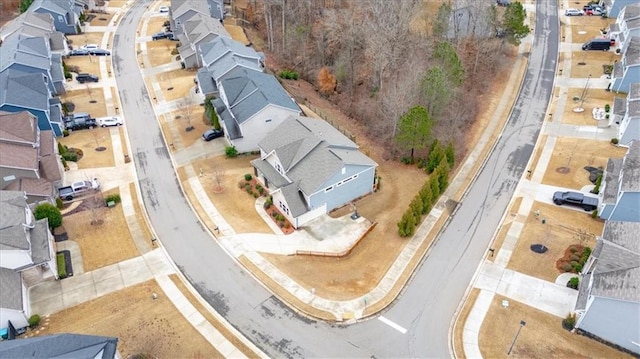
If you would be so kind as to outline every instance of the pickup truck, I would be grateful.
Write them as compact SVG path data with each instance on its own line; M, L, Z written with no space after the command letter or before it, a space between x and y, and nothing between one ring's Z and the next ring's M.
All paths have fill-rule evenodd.
M553 202L557 205L569 204L581 207L586 211L592 211L598 208L598 199L593 197L586 196L581 193L569 191L565 192L558 191L554 193L553 198Z
M99 190L100 186L96 177L92 181L81 181L73 182L71 185L59 188L58 191L60 199L68 201L72 200L73 198L85 193Z

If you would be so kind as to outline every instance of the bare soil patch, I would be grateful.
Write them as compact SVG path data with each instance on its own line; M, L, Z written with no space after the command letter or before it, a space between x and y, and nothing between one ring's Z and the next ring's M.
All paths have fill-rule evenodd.
M218 358L222 355L214 349L203 336L197 332L164 294L154 279L146 282L115 292L51 315L43 320L36 336L73 332L93 335L118 337L118 350L123 359L135 354L146 353L148 357L163 358L176 357L176 353L185 358ZM153 293L157 293L157 300L152 298Z
M95 208L93 198L88 198L79 208L84 209L64 217L64 224L70 239L76 241L80 246L85 271L90 271L132 258L140 255L133 241L122 210L122 205L119 204L111 208L106 207L103 199L101 202L102 206ZM117 188L103 193L105 197L110 194L118 193ZM103 224L97 225L90 224L97 218L101 220Z
M81 130L71 132L69 136L59 139L59 142L71 148L80 148L83 152L83 158L77 162L78 169L87 169L105 167L111 167L115 165L110 133L110 128L97 128ZM96 151L96 147L106 147L105 151Z
M259 156L241 156L229 160L224 156L216 156L198 160L191 163L196 171L202 168L204 176L198 177L209 198L224 218L237 233L272 233L271 229L263 220L256 211L254 197L249 195L243 188L239 188L238 182L243 179L245 174L253 174L253 168L249 162ZM217 176L220 176L223 184L223 192L216 192ZM185 177L180 179L184 181Z
M479 334L479 345L483 358L507 358L511 357L524 358L632 358L630 356L584 336L572 333L562 328L562 319L502 296L496 295L484 320ZM522 328L510 356L506 354L520 326L521 319L527 324ZM504 309L501 304L502 300L508 300L510 305Z
M171 63L173 58L179 55L171 55L172 50L176 49L177 42L166 39L159 39L161 40L150 41L146 43L147 52L151 66L156 67L165 64Z
M596 242L595 236L601 234L604 225L602 220L591 218L590 212L580 212L557 206L538 202L534 202L531 212L527 217L524 227L511 257L508 268L538 278L553 282L561 272L556 269L556 261L563 256L567 247L572 244L581 244L593 248ZM529 248L533 244L543 244L549 249L545 254L539 254L534 252ZM537 209L540 213L538 220L534 214ZM546 223L541 223L544 218Z
M89 22L91 26L108 26L113 18L114 14L112 13L111 13L110 13L88 12L87 15L93 15L93 17L90 22Z
M92 88L86 85L84 88L66 92L62 97L62 102L72 102L75 106L74 113L82 112L86 112L90 113L92 117L96 118L106 116L107 114L105 102L104 92L102 88Z
M624 148L614 146L608 142L593 140L570 138L557 138L553 153L542 181L545 184L576 189L579 190L584 186L593 184L589 181L589 172L584 169L585 165L597 168L601 167L604 168L609 158L622 158L626 152ZM564 173L558 169L562 167L567 168L568 172Z
M587 87L586 95L583 102L582 100L582 96L585 91L585 88L568 88L568 94L567 103L563 114L562 123L574 125L598 126L598 120L594 119L592 111L595 108L603 109L606 104L613 106L614 94L603 89L591 89ZM575 113L574 108L581 108L585 111Z
M165 101L172 101L184 97L190 89L196 86L194 82L195 71L190 70L180 69L172 71L161 73L156 76L156 81L160 83Z

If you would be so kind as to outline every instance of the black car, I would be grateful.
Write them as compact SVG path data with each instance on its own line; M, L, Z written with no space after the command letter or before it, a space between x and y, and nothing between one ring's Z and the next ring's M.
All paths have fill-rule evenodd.
M165 32L159 32L152 35L152 40L156 40L165 39L169 37L169 33Z
M102 49L90 49L88 50L90 55L99 56L108 56L111 54L110 51Z
M220 129L211 129L206 131L205 131L202 136L203 140L206 141L210 141L216 138L222 137L224 134L222 130Z
M98 76L92 75L94 74L84 73L80 73L76 76L76 80L80 83L91 82L98 82L99 80Z
M592 211L598 208L598 199L593 197L589 197L577 192L570 191L564 192L559 191L554 193L553 198L554 204L559 205L568 204L581 207L586 211Z
M73 118L71 119L65 119L65 129L70 130L93 129L91 128L97 127L97 121L93 118Z
M89 50L81 48L77 49L74 49L69 52L69 56L85 56L89 55Z

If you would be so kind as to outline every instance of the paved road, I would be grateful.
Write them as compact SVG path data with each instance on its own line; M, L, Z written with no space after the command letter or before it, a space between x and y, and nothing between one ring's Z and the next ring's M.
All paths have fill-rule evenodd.
M148 2L134 2L131 9L123 18L114 38L113 65L128 126L129 135L145 205L160 239L173 259L206 300L238 329L272 357L449 357L447 336L452 316L493 234L530 156L550 97L557 55L558 20L556 8L546 1L537 2L536 36L522 93L500 143L452 221L418 271L411 284L390 310L382 314L386 320L375 319L349 326L333 325L300 317L269 293L219 247L204 230L181 193L177 180L138 67L134 50L136 27Z

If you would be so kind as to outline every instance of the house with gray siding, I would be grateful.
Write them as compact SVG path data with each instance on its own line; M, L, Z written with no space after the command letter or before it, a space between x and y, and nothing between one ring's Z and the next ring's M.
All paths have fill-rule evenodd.
M24 282L21 274L28 271L30 277L44 279L58 279L54 239L50 231L47 218L36 220L30 207L27 203L25 193L17 191L0 191L0 241L0 266L3 270L0 274L0 278L3 282L0 287L4 287L1 294L6 301L0 301L0 327L6 327L9 320L17 327L23 327L27 325L27 319L31 315ZM9 271L20 272L19 275L9 273ZM20 279L20 284L15 283ZM7 287L9 292L4 291Z
M187 21L198 14L208 17L212 16L211 15L208 2L206 1L171 0L170 13L169 12L170 26L176 35L180 35L183 31L182 25Z
M640 82L631 84L629 93L628 93L626 98L620 98L616 97L612 111L614 115L616 123L619 123L618 133L619 145L627 147L631 144L632 141L640 141ZM621 110L619 115L618 113L618 106Z
M57 142L52 131L39 131L36 117L27 111L12 113L0 111L0 159L0 190L20 191L26 194L28 204L54 199L57 195L56 189L62 186L63 168L58 155Z
M640 141L632 141L626 155L620 159L612 158L608 160L607 166L603 174L603 179L599 195L600 203L598 210L600 218L610 221L623 221L640 222Z
M272 75L244 68L237 68L233 76L226 77L220 84L219 98L211 100L227 139L240 153L255 151L259 149L258 144L265 136L269 132L278 126L288 117L292 115L296 116L301 114L301 110L295 102Z
M19 34L25 37L43 37L47 39L51 52L56 53L65 54L68 50L69 45L64 34L56 30L52 16L47 13L38 13L27 11L17 17L0 29L0 41L4 42L6 38L13 34Z
M62 136L62 132L64 128L61 105L58 97L51 97L44 74L38 73L25 73L9 69L0 73L0 110L8 112L15 112L28 111L37 117L40 130L45 131L52 130L57 137Z
M230 38L230 36L220 21L209 16L198 13L181 24L182 30L178 36L181 45L178 49L180 56L185 68L197 68L202 66L201 50L200 47L201 45L212 41L219 37L225 37Z
M638 2L638 0L600 0L599 5L603 6L605 9L608 17L617 17L627 5L632 5Z
M81 7L77 6L73 0L34 0L30 6L28 11L32 11L38 13L50 14L53 19L56 30L65 34L76 34L80 33L80 22L79 18L82 11Z
M265 55L257 52L252 48L244 45L239 42L229 38L221 36L210 42L206 43L200 45L200 52L202 68L198 71L196 76L199 92L206 96L209 95L217 95L220 82L236 68L245 68L257 71L263 72Z
M621 58L620 61L615 62L609 85L610 91L628 93L631 84L637 82L640 77L640 37L634 36L628 40L628 45L624 45Z
M640 222L629 222L607 221L602 234L582 271L575 311L577 315L575 328L640 355L640 241L637 236L640 231Z
M358 150L358 146L336 129L323 120L299 116L289 116L286 120L269 132L259 144L261 158L252 161L256 177L268 190L273 199L273 204L278 206L283 215L297 228L316 218L353 201L374 191L374 181L377 164Z
M0 357L7 358L80 358L103 359L113 359L121 357L117 350L118 338L88 335L74 334L65 333L10 340L0 344Z
M211 17L212 17L219 20L224 20L225 13L224 8L224 1L222 0L207 0L210 12Z
M626 47L630 38L634 36L640 36L640 3L636 3L627 6L617 15L616 22L609 25L609 39L615 39L617 51L622 52Z

